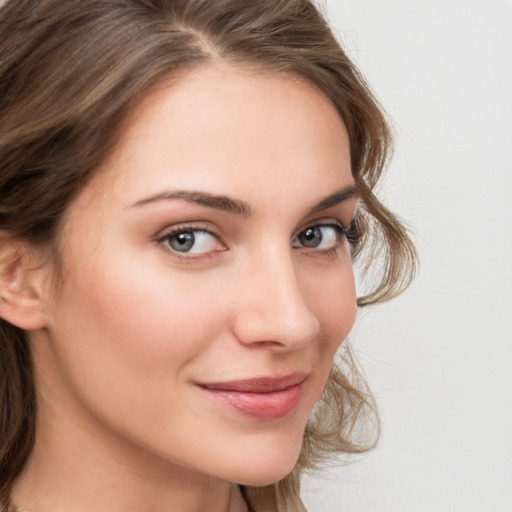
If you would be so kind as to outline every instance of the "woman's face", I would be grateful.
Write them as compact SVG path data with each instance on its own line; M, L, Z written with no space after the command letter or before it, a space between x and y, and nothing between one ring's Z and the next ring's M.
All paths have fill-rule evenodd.
M327 379L334 354L354 323L356 304L350 249L344 234L356 209L347 132L332 104L314 87L296 78L216 64L185 73L179 80L162 85L144 98L129 118L116 151L68 208L59 240L61 285L46 298L46 328L31 335L40 401L40 428L60 432L59 440L73 430L74 451L86 458L97 452L114 460L129 452L133 460L157 461L167 467L245 484L262 485L283 477L293 468L299 453L305 425Z

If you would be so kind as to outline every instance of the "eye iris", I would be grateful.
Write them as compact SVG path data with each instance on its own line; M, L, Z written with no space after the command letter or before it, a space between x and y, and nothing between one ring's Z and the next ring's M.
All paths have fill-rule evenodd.
M307 229L298 236L299 240L302 245L306 247L318 247L322 241L322 235L321 231L319 227L312 227Z
M169 243L172 248L177 251L182 252L186 252L190 250L193 246L195 242L195 235L191 232L184 232L173 236L169 239Z

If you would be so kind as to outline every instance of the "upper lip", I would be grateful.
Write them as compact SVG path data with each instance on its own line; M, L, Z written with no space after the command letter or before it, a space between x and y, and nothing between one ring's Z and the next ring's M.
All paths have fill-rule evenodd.
M247 392L254 393L269 393L281 391L300 384L306 380L309 374L302 372L297 372L280 377L261 377L229 381L215 382L200 382L196 384L201 387L212 390L221 391Z

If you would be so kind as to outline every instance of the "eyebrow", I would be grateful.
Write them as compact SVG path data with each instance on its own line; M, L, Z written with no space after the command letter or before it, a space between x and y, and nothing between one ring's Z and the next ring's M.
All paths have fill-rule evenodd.
M306 215L310 215L315 213L335 206L344 202L349 199L360 196L354 184L343 187L336 192L332 194L321 200L312 207L310 209Z
M240 216L247 217L252 214L252 208L245 202L221 195L216 195L204 192L194 191L166 191L149 197L136 202L134 206L142 206L146 204L163 200L169 200L180 199L190 203L223 211Z
M172 200L179 199L194 204L227 212L239 216L248 217L252 215L252 208L248 203L227 196L198 191L165 191L137 201L133 206L137 207L164 200ZM310 215L337 205L353 197L357 197L358 193L355 185L349 185L324 198L314 205L308 210L307 215Z

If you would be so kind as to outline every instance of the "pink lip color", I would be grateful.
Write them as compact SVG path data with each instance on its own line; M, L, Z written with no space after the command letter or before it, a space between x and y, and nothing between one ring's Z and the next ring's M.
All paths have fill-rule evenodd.
M281 418L292 412L297 406L302 394L302 384L307 377L306 373L296 373L279 378L268 377L226 382L202 383L197 385L210 395L219 400L232 406L239 411L254 418L265 420L272 420Z

